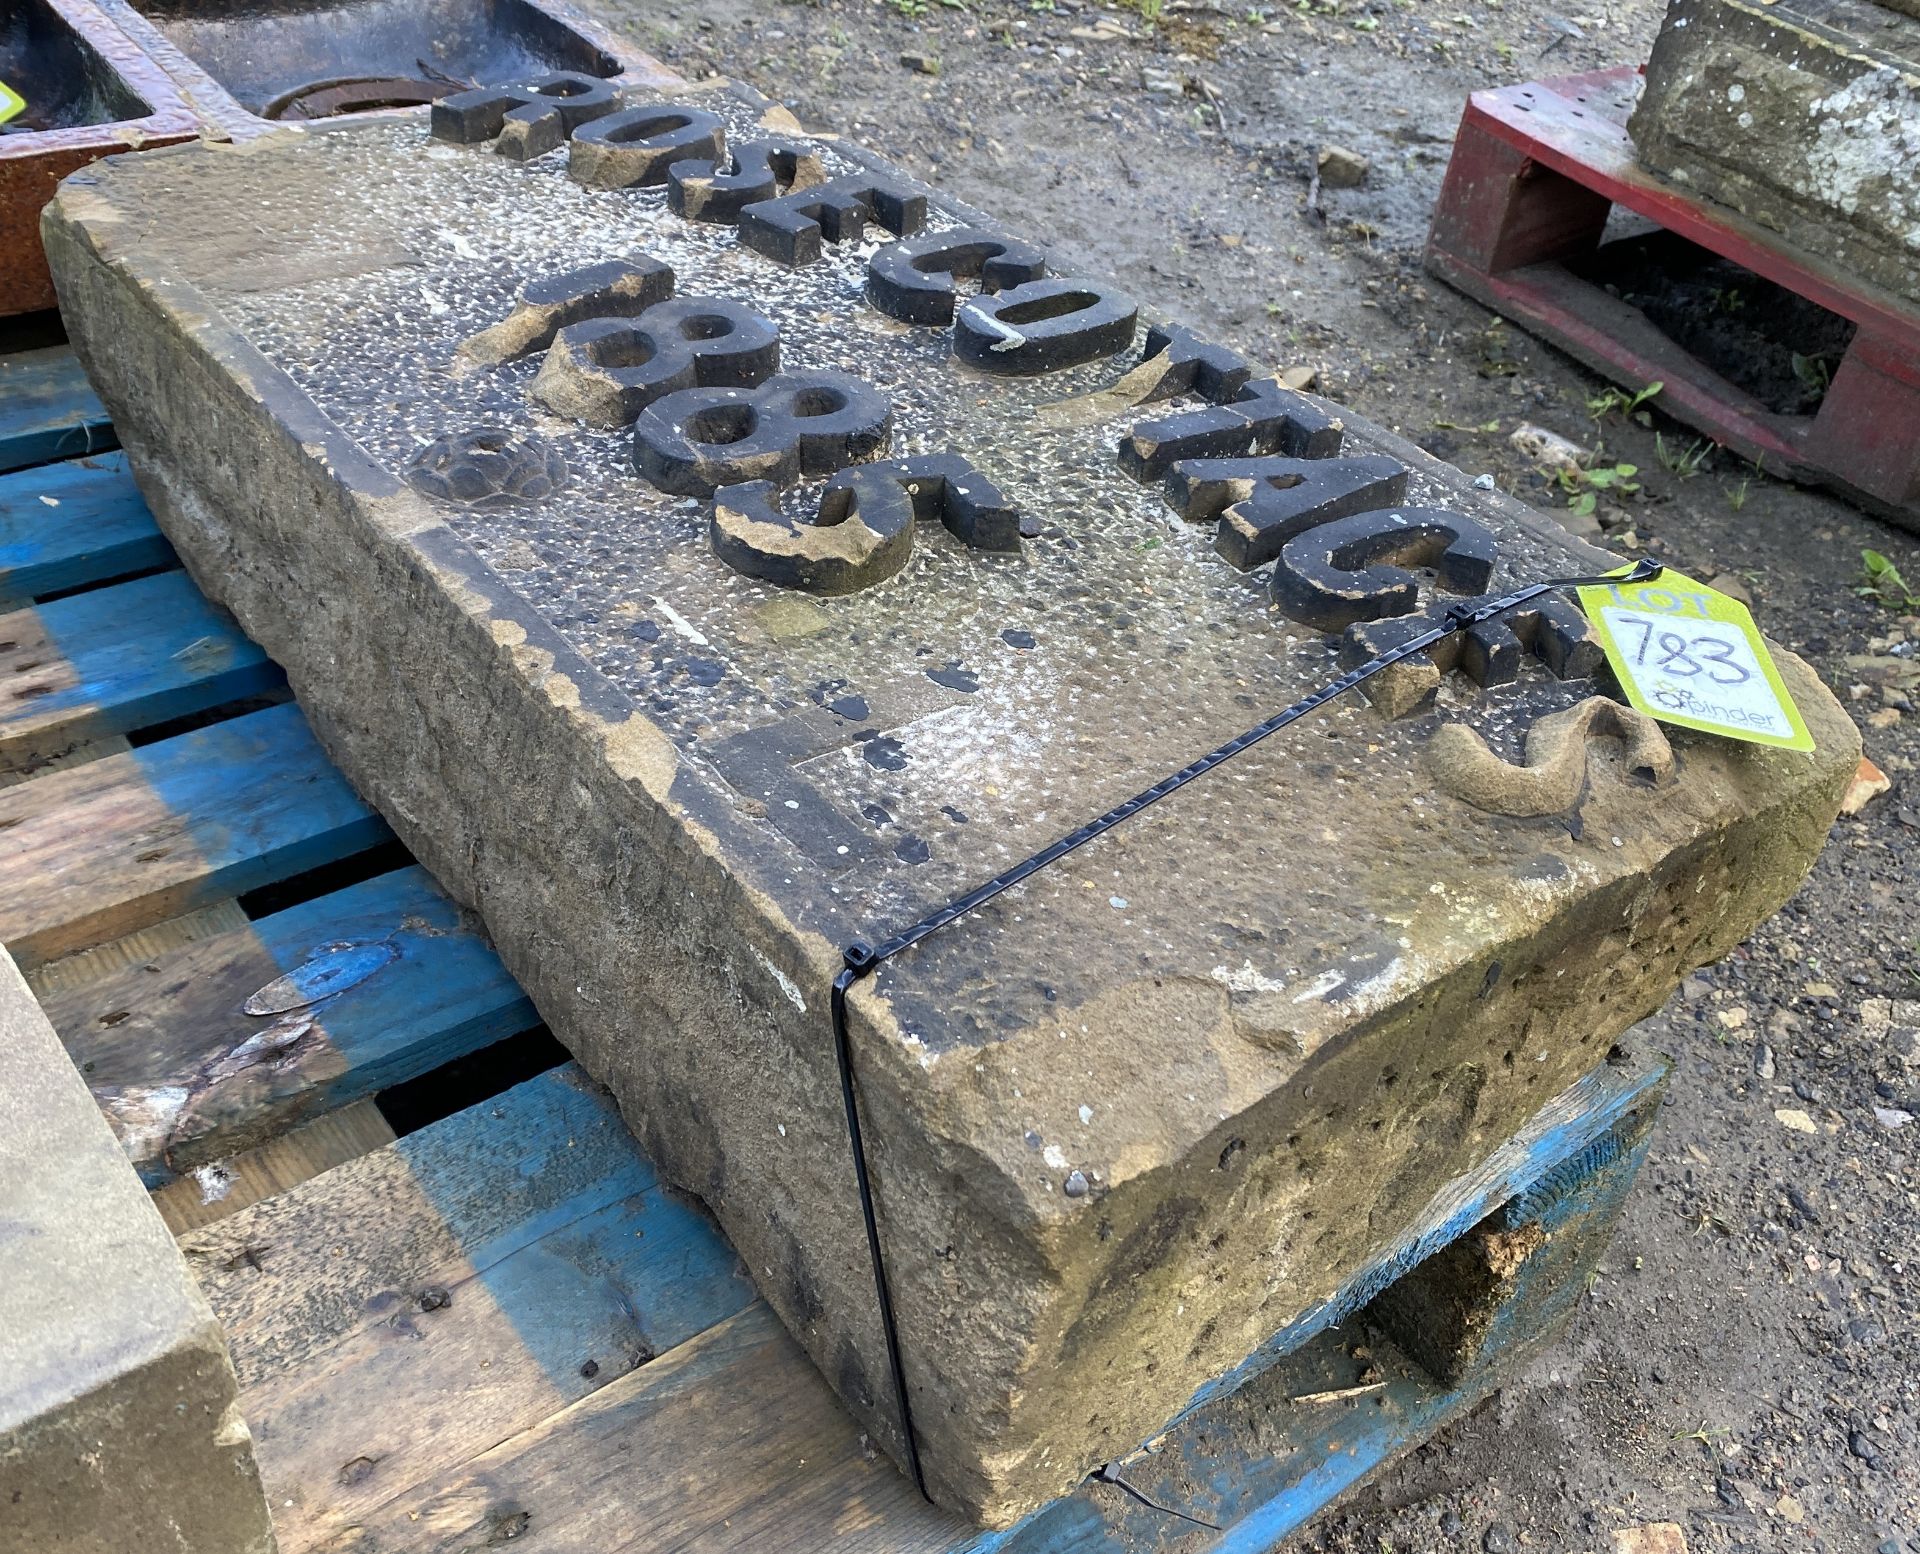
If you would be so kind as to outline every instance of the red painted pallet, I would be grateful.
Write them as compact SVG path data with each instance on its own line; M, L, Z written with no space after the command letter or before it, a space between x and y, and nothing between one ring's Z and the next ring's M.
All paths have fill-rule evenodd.
M1920 527L1920 306L1842 271L1735 213L1686 193L1638 166L1626 125L1639 72L1622 68L1474 93L1464 113L1431 231L1426 261L1435 274L1616 381L1634 388L1659 379L1661 409L1772 472L1833 487L1908 527ZM1778 414L1683 349L1634 307L1575 273L1571 263L1595 251L1616 205L1854 322L1857 331L1815 414Z

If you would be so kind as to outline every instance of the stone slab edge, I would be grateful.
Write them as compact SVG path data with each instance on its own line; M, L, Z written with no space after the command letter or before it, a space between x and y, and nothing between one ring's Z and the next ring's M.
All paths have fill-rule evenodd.
M0 951L0 1320L0 1550L76 1554L273 1554L274 1536L221 1327L78 1072L11 959Z

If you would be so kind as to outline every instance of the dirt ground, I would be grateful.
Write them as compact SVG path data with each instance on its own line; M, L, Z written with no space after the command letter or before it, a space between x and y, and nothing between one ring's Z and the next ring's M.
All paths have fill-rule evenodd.
M1320 389L1573 523L1566 494L1507 443L1529 421L1637 467L1638 490L1598 501L1608 544L1746 587L1767 630L1811 660L1850 703L1893 790L1842 822L1800 897L1731 958L1691 979L1644 1034L1678 1060L1670 1106L1603 1272L1561 1343L1475 1414L1411 1455L1288 1545L1325 1550L1612 1550L1615 1531L1671 1520L1695 1550L1920 1551L1920 1208L1915 1170L1920 1084L1914 1049L1920 978L1920 600L1861 596L1863 549L1886 553L1920 594L1920 542L1833 499L1772 480L1651 412L1646 423L1590 405L1598 380L1422 273L1420 251L1465 95L1488 85L1642 60L1660 19L1657 0L1621 0L1562 16L1531 0L1307 0L1281 6L1170 3L1155 16L1073 0L595 1L589 8L688 75L732 75L789 104L807 127L849 133L943 188L1048 241L1067 264L1110 275L1262 362L1317 371ZM1331 143L1369 159L1365 183L1307 198L1318 148Z

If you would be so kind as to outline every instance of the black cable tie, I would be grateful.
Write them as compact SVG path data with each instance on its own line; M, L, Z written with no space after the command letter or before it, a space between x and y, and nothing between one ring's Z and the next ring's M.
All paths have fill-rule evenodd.
M1657 562L1645 558L1623 573L1565 578L1529 585L1497 598L1452 606L1432 628L1350 670L1229 741L878 944L854 940L843 949L843 967L831 986L830 1013L847 1128L897 1411L911 1474L919 1492L929 1500L900 1349L898 1328L878 1228L858 1107L846 1008L847 992L887 961L1193 781L1380 672L1432 647L1456 632L1494 618L1547 593L1562 589L1654 580L1665 568ZM1115 1477L1106 1480L1169 1515L1185 1515L1152 1502Z

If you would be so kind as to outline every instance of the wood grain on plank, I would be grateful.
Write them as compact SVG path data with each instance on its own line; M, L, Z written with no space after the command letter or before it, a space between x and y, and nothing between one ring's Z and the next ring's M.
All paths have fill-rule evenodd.
M753 1291L703 1215L656 1188L555 1228L477 1273L415 1290L373 1290L367 1304L380 1318L344 1338L307 1367L244 1394L283 1554L325 1547L386 1503L627 1374L753 1301Z
M552 1072L181 1242L229 1331L247 1415L286 1554L327 1546L385 1503L628 1374L754 1301L751 1283L704 1213L661 1187L609 1101L571 1068Z
M756 1302L733 1318L484 1453L437 1481L396 1496L331 1545L328 1554L453 1554L509 1541L528 1554L731 1554L772 1549L840 1554L932 1554L965 1546L970 1530L925 1502L885 1456L874 1451L806 1357L764 1304Z
M124 452L115 452L84 458L72 459L0 476L0 599L20 601L90 585L173 563L174 555L133 480Z
M0 615L0 769L13 770L100 737L134 731L261 692L283 683L280 671L230 620L214 611L183 571L168 571Z
M295 705L270 708L71 769L45 774L0 792L0 938L23 965L30 967L231 895L257 888L384 841L389 833L326 758Z
M109 736L102 739L86 742L15 770L0 769L0 790L13 787L47 773L74 768L110 755L124 754L133 747L124 736Z
M302 1366L343 1337L383 1318L367 1309L371 1291L414 1291L481 1272L548 1231L658 1186L657 1176L604 1094L569 1064L403 1138L395 1144L180 1243L226 1328L242 1387L252 1389Z
M503 968L479 929L418 867L395 871L163 952L151 953L43 996L42 1002L139 1170L150 1183L252 1147L308 1118L411 1078L538 1023L531 1004ZM250 1014L245 1005L272 985L281 990L266 1013Z
M395 1134L375 1102L368 1100L349 1105L226 1161L206 1182L186 1177L163 1186L151 1196L170 1230L177 1236L226 1218L256 1203L393 1142Z
M0 356L0 472L33 464L90 454L116 447L116 439L104 408L94 394L76 357L66 345Z
M619 1313L599 1292L566 1294L547 1261L557 1253L577 1272L602 1264L563 1247L585 1228L558 1228L567 1211L548 1191L523 1205L537 1238L488 1206L506 1158L530 1184L566 1167L556 1137L576 1139L596 1097L567 1069L425 1131L419 1175L392 1176L402 1143L288 1194L298 1212L276 1214L276 1199L208 1234L187 1238L233 1331L244 1396L288 1554L452 1554L511 1541L531 1554L640 1554L657 1549L1036 1554L1133 1554L1145 1548L1261 1548L1478 1394L1439 1386L1412 1367L1390 1371L1390 1386L1347 1398L1362 1365L1327 1331L1280 1355L1240 1393L1216 1396L1126 1468L1155 1497L1238 1525L1221 1540L1094 1481L1005 1534L975 1532L927 1506L885 1458L875 1454L809 1362L760 1302L586 1394L569 1396L560 1365L530 1363L539 1347L571 1357L620 1338ZM1633 1059L1573 1089L1509 1147L1508 1189L1537 1180L1659 1083L1660 1065ZM406 1249L444 1235L450 1218L467 1228L453 1248L490 1237L511 1251L468 1259L475 1274L424 1303L415 1285L368 1294L360 1269L379 1279L403 1264L417 1281L426 1262ZM1476 1206L1482 1182L1445 1197L1438 1210ZM286 1340L287 1327L340 1334L321 1343ZM620 1223L613 1205L586 1219ZM641 1158L622 1134L613 1153ZM532 1140L524 1157L508 1152L514 1138Z
M229 899L153 925L33 969L24 978L44 1007L90 984L152 961L187 945L246 927L249 920L239 902Z

